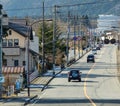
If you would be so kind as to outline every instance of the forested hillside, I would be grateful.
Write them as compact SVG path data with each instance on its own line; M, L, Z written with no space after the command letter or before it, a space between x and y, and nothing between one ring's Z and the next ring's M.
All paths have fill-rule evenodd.
M89 15L107 14L115 14L120 15L120 0L44 0L45 8L45 14L48 15L48 16L53 14L53 9L54 5L60 6L58 10L61 12L64 12L65 15L68 10L71 11L72 14ZM29 16L41 16L42 14L42 6L43 0L0 0L0 3L3 4L4 8L10 16L18 16L22 17Z

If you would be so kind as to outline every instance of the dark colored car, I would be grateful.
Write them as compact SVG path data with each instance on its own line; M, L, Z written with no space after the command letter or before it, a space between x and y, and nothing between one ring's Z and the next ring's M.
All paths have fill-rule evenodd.
M96 50L100 50L100 47L96 47Z
M77 81L81 82L81 72L78 71L80 70L70 70L72 71L68 72L68 82L70 82L72 80L79 80Z
M89 62L93 62L94 63L95 62L95 58L93 54L89 54L87 57L87 64Z

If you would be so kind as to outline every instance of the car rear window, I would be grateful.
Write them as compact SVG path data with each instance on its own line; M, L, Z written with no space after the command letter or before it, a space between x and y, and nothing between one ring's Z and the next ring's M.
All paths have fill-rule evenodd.
M88 58L93 58L95 56L90 55L92 56L88 56Z
M94 51L96 51L96 49L91 50Z
M72 70L71 73L79 73L79 71L77 70Z

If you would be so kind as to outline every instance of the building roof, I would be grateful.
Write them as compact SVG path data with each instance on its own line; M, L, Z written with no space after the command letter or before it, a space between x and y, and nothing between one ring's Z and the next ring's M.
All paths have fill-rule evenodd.
M2 73L5 74L19 74L24 72L24 67L22 66L15 67L11 66L5 66L7 67L2 67Z
M13 30L21 35L25 37L30 36L28 37L33 37L32 28L31 26L27 26L27 25L14 22L11 22L10 20L9 24L9 28Z

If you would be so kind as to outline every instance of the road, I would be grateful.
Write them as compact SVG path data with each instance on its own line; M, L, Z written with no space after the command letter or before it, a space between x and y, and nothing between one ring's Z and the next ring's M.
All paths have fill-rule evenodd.
M87 54L81 59L74 64L72 66L65 70L54 79L46 89L43 93L43 94L38 96L40 97L30 104L28 105L31 106L40 106L38 105L45 106L119 106L120 104L120 87L117 76L116 61L116 46L114 45L106 45L99 51L98 52L96 56L95 54L96 62L94 63L87 63L86 60L86 56L89 54ZM73 81L69 82L68 83L67 75L68 71L72 68L76 68L81 70L82 74L82 82Z
M114 45L112 45L108 44L110 45L105 45L101 50L97 52L97 55L95 55L95 63L88 63L86 62L86 58L89 53L87 54L79 60L74 64L63 71L53 79L46 89L41 93L39 94L38 98L34 99L28 106L119 106L120 102L120 85L117 77L116 60L116 48L118 48ZM71 68L75 68L80 70L82 73L81 78L82 76L82 82L74 81L68 82L67 75L67 74ZM13 106L13 103L9 102L8 103L4 103L4 106ZM17 102L14 102L15 106L17 105Z

